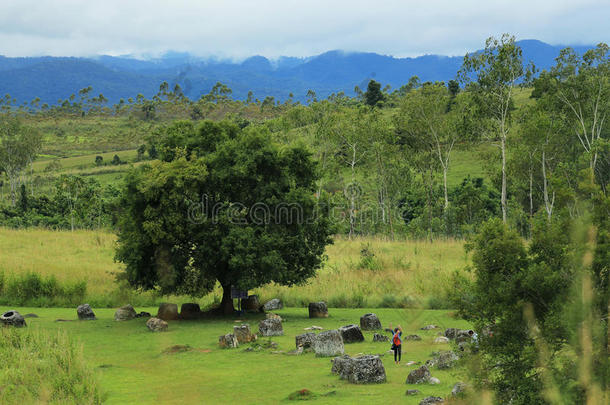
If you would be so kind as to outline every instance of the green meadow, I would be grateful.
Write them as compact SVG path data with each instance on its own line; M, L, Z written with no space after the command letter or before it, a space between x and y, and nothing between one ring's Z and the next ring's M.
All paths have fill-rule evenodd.
M356 403L378 404L397 403L417 404L428 395L448 397L455 382L465 380L464 370L457 368L446 370L431 369L431 373L442 382L437 385L406 385L407 374L426 361L434 351L451 349L450 344L433 344L437 333L449 327L468 327L467 323L453 317L450 310L391 309L351 309L329 308L330 317L325 319L308 319L307 308L291 308L276 311L283 319L284 336L258 339L257 344L264 344L270 340L278 344L276 348L245 351L249 343L234 349L221 349L218 345L218 336L232 331L233 326L245 321L255 333L262 314L250 314L240 317L192 321L170 321L168 332L152 333L145 327L146 317L117 323L113 318L114 309L94 308L98 321L77 321L75 308L18 308L22 314L35 313L40 318L27 318L28 330L43 330L51 335L61 331L82 348L83 356L98 382L105 404L196 404L228 404L232 403L257 404L289 403L288 396L295 391L306 389L317 395L314 404ZM346 353L353 356L360 354L381 354L387 377L387 383L375 385L353 385L332 374L330 358L318 358L312 352L294 356L286 353L295 349L295 336L305 332L304 328L316 325L328 330L352 323L358 324L360 316L373 310L384 326L401 324L405 334L419 334L423 340L403 344L403 362L397 366L388 352L390 343L372 342L372 332L364 332L365 342L345 345ZM8 404L22 403L23 398L7 396L0 391L0 402ZM421 394L410 397L405 396L406 389L419 389ZM440 329L424 331L419 328L431 324L437 325ZM156 314L156 307L135 309ZM1 307L2 311L15 308ZM407 365L411 360L417 364Z

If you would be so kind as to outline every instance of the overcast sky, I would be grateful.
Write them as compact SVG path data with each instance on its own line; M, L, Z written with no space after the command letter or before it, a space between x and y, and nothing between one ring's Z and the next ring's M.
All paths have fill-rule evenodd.
M520 39L537 39L553 44L571 45L610 42L610 0L559 0L549 1L527 0L424 0L420 1L406 0L160 0L0 0L0 54L8 56L91 56L99 54L149 56L157 56L169 50L188 52L198 56L238 59L253 55L262 55L272 58L280 56L311 56L330 50L367 51L398 56L415 56L423 54L461 55L468 51L481 48L487 36L508 32Z

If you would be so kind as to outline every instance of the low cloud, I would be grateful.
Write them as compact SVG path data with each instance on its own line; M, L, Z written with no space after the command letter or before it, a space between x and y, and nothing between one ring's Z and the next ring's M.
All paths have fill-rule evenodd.
M367 51L398 56L414 56L428 53L458 55L481 47L488 36L508 32L520 39L534 38L553 44L593 44L610 39L610 4L605 0L539 1L531 0L471 1L438 0L418 1L350 1L242 0L206 1L168 0L107 0L103 1L75 0L4 0L0 5L0 54L11 56L51 55L58 56L91 56L101 54L147 56L158 56L169 50L188 52L198 56L238 59L257 54L273 58L283 55L294 56L309 56L333 49L352 51Z

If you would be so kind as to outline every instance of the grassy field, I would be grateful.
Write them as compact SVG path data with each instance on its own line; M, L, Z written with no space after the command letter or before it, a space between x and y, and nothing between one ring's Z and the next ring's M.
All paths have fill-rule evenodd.
M36 116L29 118L28 124L37 129L43 137L43 145L42 154L47 156L68 157L120 150L134 149L144 142L144 138L154 130L158 123L143 121L126 117L96 116L74 117L52 117Z
M464 378L462 369L441 370L431 369L432 375L440 379L440 385L406 385L406 376L418 365L406 366L407 361L425 362L433 351L450 349L449 344L433 344L433 339L441 329L426 331L418 330L423 326L434 323L441 328L469 326L463 321L454 319L448 311L381 309L375 310L384 326L401 324L406 334L418 333L423 339L418 342L404 342L402 364L397 367L388 353L382 359L387 375L387 383L376 385L352 385L332 374L329 358L318 358L310 352L297 357L271 351L289 351L295 348L295 336L311 325L318 325L326 329L332 329L352 323L358 324L360 316L369 311L365 309L329 309L330 318L313 320L307 319L307 308L287 308L278 312L284 319L284 336L271 338L279 345L276 349L244 352L245 344L236 349L220 349L217 344L219 335L231 332L238 319L230 318L220 320L180 321L170 322L169 332L153 334L147 330L144 318L120 323L113 320L114 309L94 309L99 319L95 321L54 322L59 318L70 320L76 319L76 309L17 308L22 313L35 312L40 317L28 319L28 328L50 331L62 330L82 344L86 361L95 369L107 404L184 404L188 403L253 404L286 403L289 394L302 389L308 389L317 394L332 393L313 401L318 404L351 403L383 404L394 403L418 404L426 395L448 397L454 383ZM372 332L365 332L365 342L346 345L346 353L352 355L386 353L390 343L372 342ZM255 333L261 315L248 315L239 319L249 323ZM166 353L174 345L189 345L193 350L177 353ZM417 388L422 393L413 397L405 397L405 390ZM137 308L154 314L157 308Z
M445 289L449 287L452 273L468 264L469 260L463 249L463 242L455 240L418 241L391 241L379 238L367 238L350 240L339 238L327 250L328 260L317 276L301 286L289 287L269 285L254 291L264 300L276 297L282 298L287 305L299 306L315 300L324 300L334 307L421 307L438 308L438 304L432 301L442 298ZM115 279L115 274L121 271L121 264L114 262L115 235L104 231L54 231L37 229L15 230L0 227L0 271L7 275L33 272L45 276L54 275L60 281L86 281L89 300L99 305L121 305L137 298L134 293L127 290L119 291ZM365 246L376 255L367 267L363 266L360 250ZM198 301L204 306L221 296L218 288L214 293ZM147 295L146 301L136 301L131 303L158 302ZM178 301L191 300L187 297L175 297Z
M472 145L465 147L459 146L452 151L450 164L448 172L448 187L455 187L461 184L463 180L469 176L473 178L479 177L484 179L489 186L489 177L484 166L482 154L490 151L499 153L493 145L485 143L485 144Z

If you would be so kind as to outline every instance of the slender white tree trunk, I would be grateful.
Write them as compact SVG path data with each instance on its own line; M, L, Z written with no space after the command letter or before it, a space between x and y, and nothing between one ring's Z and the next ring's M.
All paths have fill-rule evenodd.
M555 195L554 191L552 198L549 198L548 185L546 170L546 157L545 150L542 150L542 164L543 186L543 190L545 206L545 209L547 213L547 218L549 222L551 219L554 205Z
M351 190L349 191L350 195L350 224L349 239L351 239L354 233L355 225L355 201L356 193L355 186L356 188L355 181L355 166L357 161L356 158L356 145L355 143L351 145L352 147L352 160L350 165L351 167Z
M503 222L507 222L507 189L506 166L506 136L503 132L501 139L502 168L502 175L501 196L501 200L502 216Z
M444 195L444 209L446 210L449 206L448 191L447 180L447 176L448 168L445 166L443 166L443 175Z
M530 199L530 220L534 215L534 173L532 169L531 162L530 165L530 191L529 195Z

